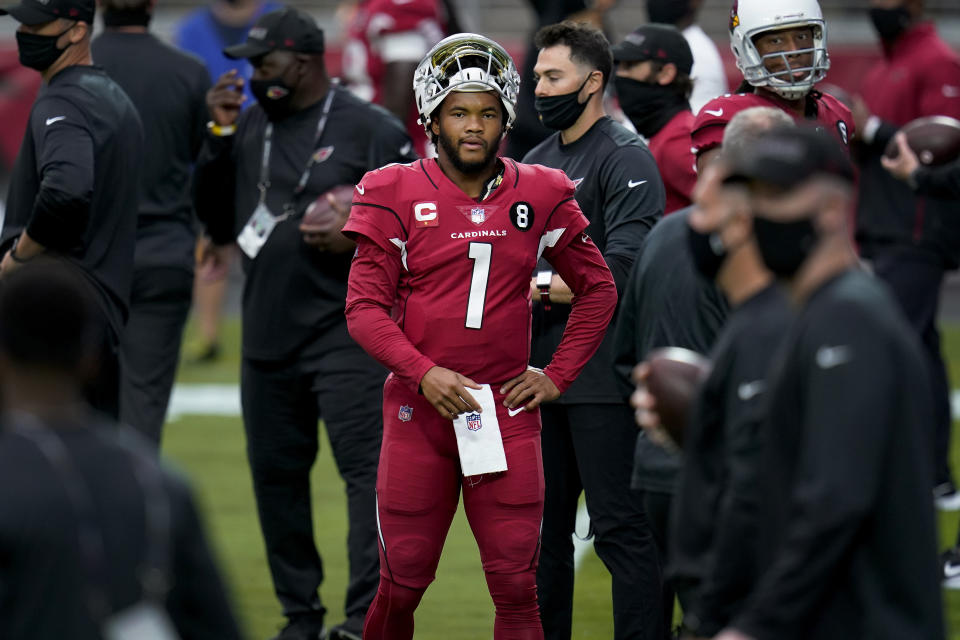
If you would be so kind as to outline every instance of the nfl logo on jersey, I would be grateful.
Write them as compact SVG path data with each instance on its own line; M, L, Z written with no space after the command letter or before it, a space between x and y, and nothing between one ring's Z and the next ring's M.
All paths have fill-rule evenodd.
M485 208L472 208L470 217L471 221L475 224L482 224L485 220Z
M401 406L398 414L398 418L402 421L407 422L411 420L413 411L412 407L403 405L405 406Z
M466 416L466 420L467 428L472 431L477 431L481 429L482 423L480 414L476 413L471 413Z

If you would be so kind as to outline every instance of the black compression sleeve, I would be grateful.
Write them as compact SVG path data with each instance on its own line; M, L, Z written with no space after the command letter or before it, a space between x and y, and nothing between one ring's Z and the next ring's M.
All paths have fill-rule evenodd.
M47 186L40 190L35 200L33 214L26 230L31 238L48 248L60 251L67 251L81 245L90 214L91 197L89 193L79 197Z

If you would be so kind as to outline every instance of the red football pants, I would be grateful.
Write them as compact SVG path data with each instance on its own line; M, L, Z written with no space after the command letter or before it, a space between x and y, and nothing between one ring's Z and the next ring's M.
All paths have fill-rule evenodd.
M439 415L423 396L410 391L390 375L384 387L384 434L377 479L378 521L380 536L380 587L365 621L364 640L410 640L413 636L413 614L427 586L434 580L442 548L454 515L462 486L465 512L479 548L487 583L496 609L494 640L539 640L543 638L536 598L536 574L544 494L539 412L509 416L496 387L494 392L508 468L507 472L462 478L453 423Z

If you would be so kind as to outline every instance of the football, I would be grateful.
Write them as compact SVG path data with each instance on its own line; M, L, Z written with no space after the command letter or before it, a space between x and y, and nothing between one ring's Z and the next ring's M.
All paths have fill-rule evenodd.
M332 195L336 201L348 209L350 208L355 186L350 184L337 185L319 196L307 207L300 225L301 232L308 233L323 233L337 228L341 221L340 215L329 202L328 196Z
M921 164L934 166L948 163L960 157L960 121L946 116L929 116L916 119L905 125L901 130L906 136L909 146L916 153ZM885 151L885 155L892 159L900 155L895 141L892 138Z
M691 350L677 347L668 347L652 351L647 358L649 373L646 383L647 390L654 398L661 425L678 446L683 446L683 436L693 398L700 384L710 371L710 361L702 355Z

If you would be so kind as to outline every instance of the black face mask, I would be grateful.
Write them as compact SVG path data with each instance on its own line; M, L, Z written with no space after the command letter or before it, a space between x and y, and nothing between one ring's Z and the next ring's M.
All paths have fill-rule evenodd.
M41 72L45 71L57 61L63 53L72 43L62 49L57 46L58 39L76 25L72 25L58 35L44 35L34 34L17 31L16 38L20 63L25 67L31 68Z
M151 15L144 6L136 9L103 9L103 19L105 27L143 26L147 26L151 19Z
M584 111L592 93L583 104L578 101L578 95L590 78L589 74L579 88L574 92L562 95L535 98L535 108L539 115L541 122L548 128L561 131L567 129L573 125Z
M903 6L891 8L870 8L870 17L875 29L883 41L887 42L891 42L897 39L909 26L911 21L911 17L909 11Z
M723 244L719 229L706 233L702 233L688 225L687 233L688 246L696 268L700 275L710 282L714 281L728 255L727 249Z
M652 137L678 112L687 107L687 101L673 87L617 76L614 80L620 106L640 134L646 138Z
M690 14L690 4L688 0L647 0L646 6L650 23L675 24Z
M252 79L250 83L251 92L263 110L270 121L278 121L292 114L294 110L291 105L294 96L295 88L286 83L283 79L285 72L274 78L262 80Z
M812 221L812 216L791 222L775 222L755 212L753 227L756 240L763 262L776 276L787 278L793 277L810 255L818 241L818 235Z

